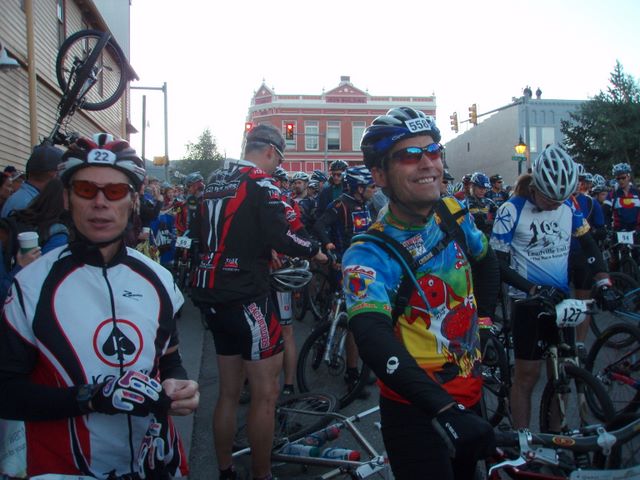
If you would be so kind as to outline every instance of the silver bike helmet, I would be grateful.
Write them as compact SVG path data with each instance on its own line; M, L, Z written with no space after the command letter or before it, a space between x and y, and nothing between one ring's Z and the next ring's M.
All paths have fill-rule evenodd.
M309 270L309 265L308 261L304 260L271 272L270 277L271 286L277 291L282 292L288 292L301 289L309 283L313 274Z
M540 154L536 159L533 165L532 171L533 175L533 185L544 195L548 198L555 201L563 201L570 197L575 191L578 181L578 171L576 164L568 154L561 148L555 145L548 145Z

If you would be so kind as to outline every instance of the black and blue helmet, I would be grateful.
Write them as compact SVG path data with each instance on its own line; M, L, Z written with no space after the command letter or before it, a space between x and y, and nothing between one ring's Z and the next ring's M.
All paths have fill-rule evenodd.
M360 147L363 153L365 165L369 168L376 167L383 167L383 160L386 154L390 151L394 144L404 139L422 135L430 135L435 143L439 143L441 139L441 134L433 118L420 111L415 110L409 106L391 109L384 115L377 117L365 131L362 138Z

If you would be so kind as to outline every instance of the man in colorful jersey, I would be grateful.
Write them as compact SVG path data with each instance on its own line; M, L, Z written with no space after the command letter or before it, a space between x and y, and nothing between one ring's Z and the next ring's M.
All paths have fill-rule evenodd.
M26 421L26 472L29 477L44 475L107 479L167 478L186 475L186 460L174 427L167 415L188 415L198 407L198 384L188 379L179 354L175 315L183 302L182 294L175 288L171 273L138 252L124 246L123 235L145 175L144 164L126 141L115 141L109 134L98 134L92 139L80 139L65 152L60 165L60 177L65 186L65 201L72 219L75 241L53 250L25 268L17 275L5 305L0 331L0 418Z
M589 227L572 196L575 191L578 180L577 167L569 155L558 146L552 145L544 149L533 164L531 181L524 195L516 195L503 204L498 211L491 238L491 244L496 251L501 265L501 274L503 281L511 285L510 295L515 298L524 298L528 294L540 294L556 305L569 294L568 266L571 238L576 237L581 245L585 261L599 291L598 297L603 307L612 309L617 301L600 252L589 231ZM544 349L547 343L556 339L558 331L554 318L545 317L539 318L541 307L515 304L511 317L514 321L512 326L515 358L515 369L511 397L514 428L528 428L531 412L531 395L539 377Z
M268 124L260 124L247 133L243 160L227 159L222 167L212 173L204 190L200 213L194 225L195 232L200 239L201 259L196 271L192 296L206 314L216 347L219 376L219 395L213 418L214 440L221 479L236 478L231 455L236 426L236 415L245 374L249 382L251 402L248 414L248 428L254 479L271 479L270 462L274 428L275 404L280 392L279 377L283 362L283 339L275 308L270 294L269 265L273 250L290 256L311 257L324 263L327 257L320 252L317 243L298 236L291 229L286 217L280 190L272 183L271 175L284 158L285 140L278 129Z
M608 215L612 228L614 232L635 232L634 241L636 244L640 243L640 191L632 184L632 172L629 163L620 163L613 166L612 171L619 187L609 193L604 203L605 211ZM635 261L640 263L640 253L639 249L633 249L633 253Z
M472 479L477 459L492 450L494 439L491 425L473 412L479 406L482 384L478 369L480 360L476 299L471 279L470 261L460 244L444 233L433 210L440 200L440 187L443 170L439 131L431 117L407 107L401 107L375 119L365 131L361 143L365 164L370 169L376 184L384 189L389 198L389 212L370 229L379 230L403 245L418 266L415 274L420 290L413 289L406 307L395 323L392 317L398 289L405 272L398 261L373 242L354 242L343 257L343 282L351 328L361 356L379 378L383 441L396 479L436 478L441 479ZM484 265L478 272L497 272L497 265L486 238L475 226L468 212L461 219L459 224L470 254ZM480 283L493 284L492 297L497 297L498 278L494 275ZM449 197L451 205L461 211L464 205Z

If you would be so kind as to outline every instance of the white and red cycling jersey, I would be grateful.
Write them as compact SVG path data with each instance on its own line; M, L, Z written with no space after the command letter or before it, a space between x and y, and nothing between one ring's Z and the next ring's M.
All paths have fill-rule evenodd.
M37 388L40 395L51 395L50 409L63 410L60 395L78 385L99 383L133 369L160 380L159 358L178 341L174 316L185 300L174 284L171 273L135 250L123 247L108 265L104 265L99 251L88 249L86 245L74 244L55 249L22 270L17 276L6 301L0 329L0 383L24 379ZM46 474L87 476L104 479L136 474L138 451L152 417L138 417L125 414L109 415L93 413L52 420L28 421L42 413L25 410L27 473L29 477ZM187 474L186 459L174 428L170 426L168 437L173 447L170 459L165 459L171 474L178 477ZM31 389L14 394L27 398Z

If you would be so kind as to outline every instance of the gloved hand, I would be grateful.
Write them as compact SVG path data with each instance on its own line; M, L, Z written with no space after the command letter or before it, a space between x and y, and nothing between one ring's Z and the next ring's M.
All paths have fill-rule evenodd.
M496 446L493 428L489 422L459 404L451 407L441 412L432 419L432 425L444 440L449 450L451 458L461 455L478 459L494 454Z
M148 429L144 437L138 452L137 459L138 475L143 480L148 479L169 478L165 470L165 460L169 460L170 455L167 432L168 424L166 416L164 416L164 421L158 419L152 415Z
M556 305L566 298L565 293L561 290L555 287L546 285L537 285L535 288L534 295L539 295L551 303L555 306Z
M166 414L171 404L171 400L164 392L162 386L159 382L140 372L134 371L127 371L120 377L110 379L97 388L91 399L91 406L93 411L108 414L126 413L136 416L146 416L151 413Z
M599 280L596 284L597 289L596 292L596 299L601 309L606 310L613 311L620 307L622 296L612 284L609 278Z

